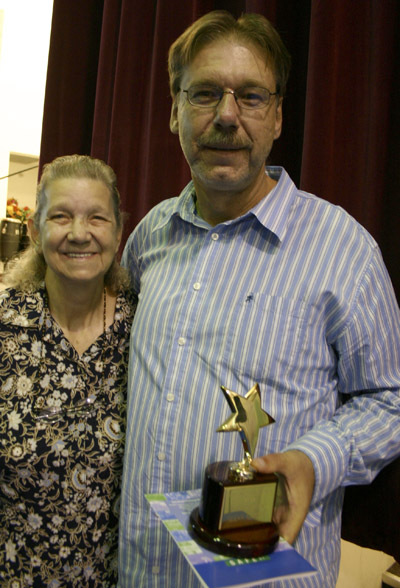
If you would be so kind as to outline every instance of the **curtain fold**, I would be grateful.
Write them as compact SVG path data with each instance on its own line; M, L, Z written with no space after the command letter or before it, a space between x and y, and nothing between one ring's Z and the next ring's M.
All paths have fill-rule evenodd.
M328 2L313 0L310 27L310 39L301 184L302 188L321 196L347 210L374 236L381 248L399 300L400 296L400 234L394 225L400 220L399 197L399 172L400 131L398 111L399 99L399 49L400 3L395 0L369 0L362 3L354 3L343 0Z
M398 7L392 2L364 2L360 11L360 3L350 3L346 0L338 0L328 3L319 1L313 3L310 32L310 54L304 144L301 181L302 187L343 206L374 234L379 237L385 181L389 152L389 141L390 99L393 87L398 75L394 58L396 41L395 15Z
M60 155L75 153L89 154L91 148L94 106L95 101L99 50L101 39L101 32L103 4L102 0L87 0L80 4L63 0L55 0L53 10L46 88L45 95L40 160L40 167Z
M399 298L400 294L400 233L397 228L399 213L399 74L399 42L395 35L400 23L400 3L396 0L366 0L362 2L306 0L188 0L183 3L176 0L87 0L83 3L55 0L54 5L40 157L40 166L62 154L86 153L106 160L116 171L124 209L130 214L125 237L150 208L163 199L176 195L191 177L177 138L169 132L170 101L166 61L169 46L192 20L213 9L228 9L237 17L243 12L262 13L276 25L292 55L293 65L284 105L284 123L282 135L272 150L270 163L283 165L301 187L344 207L372 233L380 245Z

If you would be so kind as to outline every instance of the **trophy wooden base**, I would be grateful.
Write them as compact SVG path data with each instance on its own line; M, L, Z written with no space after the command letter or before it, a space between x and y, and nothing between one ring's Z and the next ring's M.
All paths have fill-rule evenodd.
M274 523L267 523L257 526L245 527L218 532L212 531L205 527L199 516L199 509L195 508L190 515L190 523L192 531L196 534L196 538L205 548L223 555L241 558L249 558L260 557L269 553L274 549L279 539L279 534Z
M261 474L252 469L247 472L248 477L237 477L235 463L225 461L212 463L206 468L201 500L199 507L192 512L190 518L191 529L202 543L209 549L225 555L242 558L262 556L272 551L279 538L279 534L276 526L272 521L272 517L278 481L277 477L273 474Z

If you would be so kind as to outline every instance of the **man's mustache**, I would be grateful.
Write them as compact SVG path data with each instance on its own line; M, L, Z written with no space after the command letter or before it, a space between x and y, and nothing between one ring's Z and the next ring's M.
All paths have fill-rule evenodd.
M244 140L237 136L236 132L232 133L222 133L218 131L213 131L213 132L200 136L197 142L198 146L202 147L220 149L250 149L252 146L252 142L248 140Z

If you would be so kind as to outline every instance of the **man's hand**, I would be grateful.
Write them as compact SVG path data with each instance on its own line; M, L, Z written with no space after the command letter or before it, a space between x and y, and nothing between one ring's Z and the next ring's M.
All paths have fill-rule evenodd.
M280 479L277 498L273 518L278 527L279 534L290 543L294 542L300 530L309 509L313 493L315 478L314 470L311 460L302 452L294 449L283 453L271 454L252 460L252 465L261 473L277 473Z

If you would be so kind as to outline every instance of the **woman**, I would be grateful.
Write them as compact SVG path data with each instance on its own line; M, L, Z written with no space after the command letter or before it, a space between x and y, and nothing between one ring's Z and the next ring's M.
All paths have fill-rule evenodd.
M45 167L37 190L37 209L29 225L32 244L5 277L8 288L0 293L0 545L0 586L80 587L107 587L116 585L116 565L118 502L122 462L128 340L133 312L133 303L128 292L128 279L116 260L121 238L122 224L115 173L104 162L85 156L59 157Z

